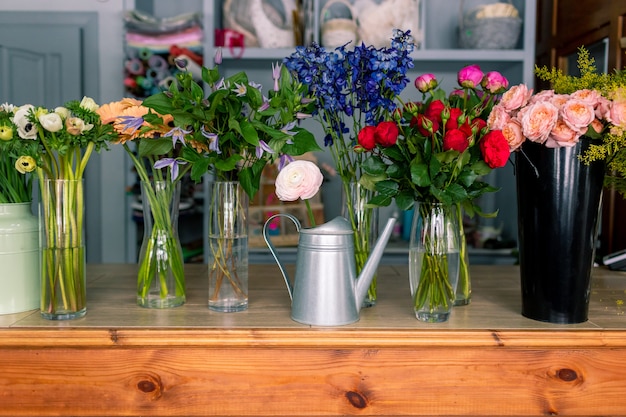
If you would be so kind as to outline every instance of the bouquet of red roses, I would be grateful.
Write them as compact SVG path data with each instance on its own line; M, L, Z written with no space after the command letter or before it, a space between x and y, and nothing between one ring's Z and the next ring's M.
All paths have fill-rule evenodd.
M410 209L416 201L454 205L460 204L468 214L478 213L484 215L474 203L475 199L484 193L498 190L480 179L492 170L505 165L510 155L509 144L500 130L489 130L486 121L491 110L498 101L501 93L508 87L508 81L498 72L483 73L477 65L471 65L458 72L459 87L448 94L438 87L438 82L433 74L425 74L415 80L414 85L423 95L423 102L406 102L392 114L392 120L386 120L374 126L367 126L360 131L358 140L360 151L371 153L364 163L364 170L369 180L374 183L378 194L371 202L381 206L389 205L394 198L401 210Z

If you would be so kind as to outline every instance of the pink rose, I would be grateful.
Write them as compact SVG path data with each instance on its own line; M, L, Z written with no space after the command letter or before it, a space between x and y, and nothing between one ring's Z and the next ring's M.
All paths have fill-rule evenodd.
M571 98L566 102L565 102L561 108L561 113L563 121L573 130L580 134L584 133L595 118L595 114L593 106L584 102L584 101L577 99Z
M294 201L298 199L306 200L311 198L318 192L323 180L323 176L319 168L315 163L305 160L296 160L285 166L278 174L275 181L276 193L277 197L282 201Z
M544 143L547 139L550 133L554 127L558 119L558 108L549 102L537 102L525 108L523 112L520 112L522 129L524 136L528 139L535 142Z
M507 111L512 111L517 110L526 105L528 101L532 94L532 90L528 90L527 86L524 84L520 84L512 87L503 94L501 100L499 104L503 106Z
M574 92L570 95L572 98L580 100L594 107L598 104L601 96L599 92L595 90L582 89Z
M500 104L496 104L492 109L488 116L487 125L490 130L501 130L511 119L511 117L505 108Z
M555 94L553 90L543 90L538 93L534 95L529 98L529 103L531 104L536 102L545 101L549 101L553 98Z
M488 91L493 94L497 94L502 92L508 87L509 83L507 79L503 75L496 71L493 71L486 73L481 82L482 87Z
M572 147L577 143L580 136L580 133L576 130L572 128L566 122L562 120L558 120L545 143L545 146L549 148L564 147Z
M479 84L480 85L484 75L479 66L475 64L463 68L458 72L457 79L458 82L462 87L475 89Z
M623 129L626 129L626 100L616 100L611 103L607 116L607 120L614 125Z
M415 87L422 93L426 93L430 91L436 87L438 83L433 73L427 73L429 74L424 74L416 78L414 82Z
M518 120L510 119L504 126L501 130L503 135L508 143L511 152L516 151L522 144L526 139L522 131L521 123Z
M569 95L565 94L556 94L549 100L551 104L552 104L559 109L560 109L569 101L571 97Z
M612 104L610 100L602 96L599 99L595 109L596 118L603 120L608 118L609 111Z

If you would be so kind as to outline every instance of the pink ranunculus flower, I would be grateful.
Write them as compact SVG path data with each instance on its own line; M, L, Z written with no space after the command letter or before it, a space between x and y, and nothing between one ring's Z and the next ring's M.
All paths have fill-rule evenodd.
M619 100L611 102L607 116L607 120L614 125L622 129L626 129L626 100Z
M572 147L579 141L580 133L567 124L564 120L559 119L550 133L548 138L545 143L545 146L549 148L566 147Z
M282 201L294 201L298 199L307 200L313 197L319 190L323 181L323 176L320 169L315 163L305 160L297 160L288 164L279 172L275 181L276 195Z
M571 98L566 102L565 102L561 108L561 112L562 120L573 130L579 134L583 134L595 118L595 114L593 106L581 100L573 98Z
M526 85L520 84L512 87L503 94L500 103L507 111L512 111L520 109L528 103L528 101L532 94L532 90L529 90Z
M544 143L547 139L550 133L554 127L558 119L559 109L550 102L538 102L529 106L522 112L519 113L522 114L521 119L520 119L524 136L529 140L540 143Z
M514 119L510 119L501 129L503 134L509 145L511 153L512 152L518 149L526 139L522 131L521 125L519 121Z
M481 82L481 85L492 94L497 94L502 92L508 87L509 83L507 79L500 73L496 71L492 71L485 74Z
M437 87L438 83L433 73L427 73L429 74L424 74L416 78L414 82L415 87L422 93L426 93L432 90Z
M457 79L458 83L463 87L473 89L480 85L484 75L479 66L475 64L464 67L458 72Z
M487 121L487 125L490 130L502 130L507 123L511 120L511 117L504 107L498 104L492 108L492 109L488 116Z

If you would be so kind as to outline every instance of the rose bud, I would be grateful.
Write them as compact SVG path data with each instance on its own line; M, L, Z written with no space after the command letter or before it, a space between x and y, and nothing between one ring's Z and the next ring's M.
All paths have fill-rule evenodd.
M429 74L424 74L416 78L414 82L415 87L422 93L426 93L432 90L437 87L438 83L433 73L427 73Z
M498 94L504 92L508 87L509 83L507 79L503 75L496 71L493 71L486 73L481 82L481 86L486 90L493 94Z
M462 87L474 89L479 85L480 85L484 75L479 66L475 64L463 68L458 72L458 76L457 78L458 82Z

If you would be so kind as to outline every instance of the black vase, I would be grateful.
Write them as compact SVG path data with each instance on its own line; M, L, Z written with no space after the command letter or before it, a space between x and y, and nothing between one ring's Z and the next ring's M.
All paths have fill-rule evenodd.
M526 141L516 155L516 173L518 208L518 225L522 302L522 315L538 321L565 324L587 321L591 278L597 234L597 228L605 171L604 161L597 161L587 165L577 158L590 146L590 139L582 137L578 144L570 148L547 148L543 145Z

